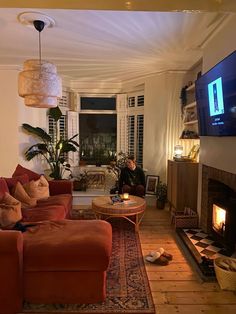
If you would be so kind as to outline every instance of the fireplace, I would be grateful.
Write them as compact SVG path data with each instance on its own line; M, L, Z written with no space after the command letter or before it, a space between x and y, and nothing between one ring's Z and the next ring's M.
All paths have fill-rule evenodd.
M231 197L227 198L229 199L214 200L212 207L212 230L211 234L225 247L229 255L233 253L235 249L236 239L236 234L235 230L236 222L236 199Z
M212 227L214 232L216 232L216 234L224 238L225 234L226 226L226 215L227 209L223 207L225 206L223 205L221 205L215 202L213 205L212 220Z
M201 218L201 228L207 233L213 236L215 240L223 245L230 256L235 251L236 245L236 231L235 233L236 225L236 175L215 168L209 167L204 165L202 175L202 195Z

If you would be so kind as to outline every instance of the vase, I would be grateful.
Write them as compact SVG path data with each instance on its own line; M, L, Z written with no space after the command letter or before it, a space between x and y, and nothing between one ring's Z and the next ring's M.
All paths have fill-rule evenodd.
M164 209L165 207L165 201L163 200L158 200L157 198L156 203L156 208L159 209Z

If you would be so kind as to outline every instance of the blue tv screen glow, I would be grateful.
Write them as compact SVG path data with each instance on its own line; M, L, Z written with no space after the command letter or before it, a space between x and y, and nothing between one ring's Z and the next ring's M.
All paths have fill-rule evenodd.
M195 82L196 86L196 98L198 114L199 136L236 136L236 51L235 51L224 59L203 75Z

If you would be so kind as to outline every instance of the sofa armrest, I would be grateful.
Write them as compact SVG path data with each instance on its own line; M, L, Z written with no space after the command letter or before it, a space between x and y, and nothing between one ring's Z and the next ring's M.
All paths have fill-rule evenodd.
M0 282L2 283L0 286L0 314L11 314L21 312L22 308L23 300L23 237L21 232L17 231L3 230L5 231L0 231Z
M72 194L73 186L73 185L72 181L66 180L53 180L49 181L49 189L50 195L67 194Z

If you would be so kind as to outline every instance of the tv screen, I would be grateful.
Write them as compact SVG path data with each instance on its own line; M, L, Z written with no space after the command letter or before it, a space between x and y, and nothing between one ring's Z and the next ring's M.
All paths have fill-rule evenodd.
M198 115L199 135L202 136L236 136L236 51L235 51L224 59L203 75L195 82L196 89L196 98Z

